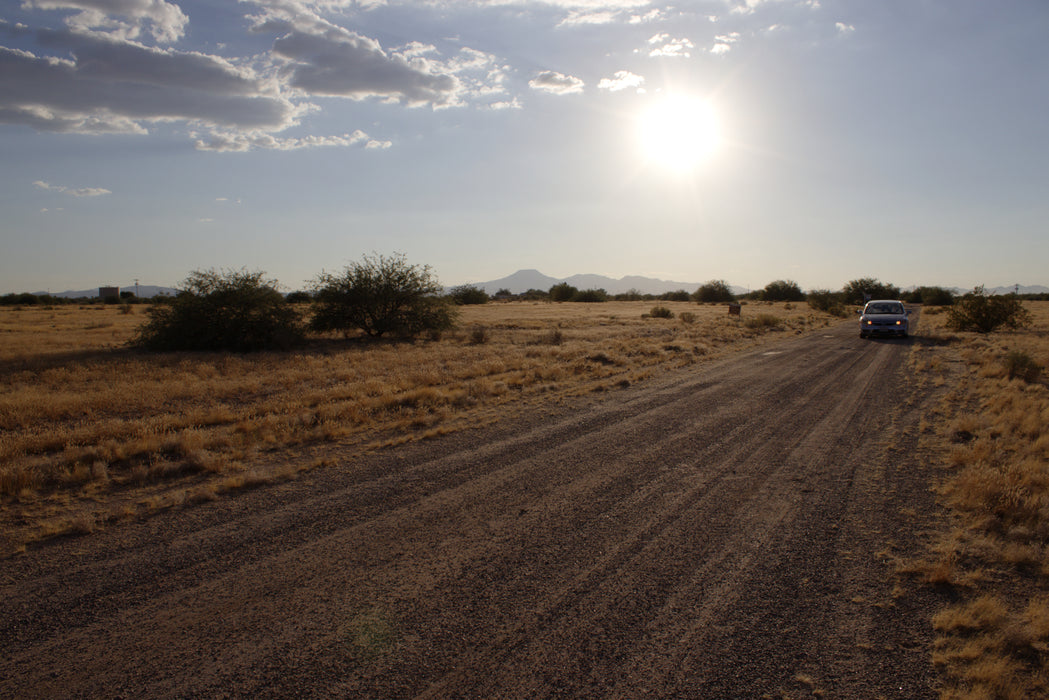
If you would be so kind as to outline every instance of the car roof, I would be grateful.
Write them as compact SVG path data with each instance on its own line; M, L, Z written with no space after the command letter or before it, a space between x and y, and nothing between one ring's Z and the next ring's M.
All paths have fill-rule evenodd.
M891 299L885 299L877 300L873 299L865 303L869 304L882 303L895 303L902 304L903 302L899 300Z

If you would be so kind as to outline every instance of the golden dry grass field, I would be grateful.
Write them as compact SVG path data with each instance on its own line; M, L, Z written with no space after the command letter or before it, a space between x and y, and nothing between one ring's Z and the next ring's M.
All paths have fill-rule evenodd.
M1049 302L1025 302L1033 321L1027 329L982 335L950 332L944 329L945 315L924 310L921 319L923 342L915 346L911 357L917 381L941 388L944 398L923 427L922 449L928 456L942 504L947 508L947 522L931 543L930 560L913 565L911 572L957 596L960 601L939 612L932 622L938 636L932 659L946 677L942 698L1022 698L1049 697L1049 406L1046 372L1030 372L1031 363L1049 368Z
M514 302L464 307L459 329L438 339L408 343L322 337L301 351L236 355L224 353L145 353L127 347L146 315L146 307L69 306L0 309L0 491L3 552L17 551L36 539L72 532L88 532L108 522L198 500L215 498L226 491L283 478L332 463L331 449L338 447L340 465L352 464L352 454L503 419L514 409L636 383L665 370L694 363L790 333L798 333L840 321L801 304L745 304L742 317L729 317L725 306L667 302L548 303ZM674 318L651 317L655 305L671 309Z

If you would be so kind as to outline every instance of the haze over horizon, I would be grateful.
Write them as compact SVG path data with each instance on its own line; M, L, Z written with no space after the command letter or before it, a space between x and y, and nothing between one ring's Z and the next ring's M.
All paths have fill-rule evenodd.
M519 269L537 269L555 278L588 273L704 282L716 278L753 289L777 279L794 279L803 289L835 288L862 276L906 286L1046 285L1049 248L1049 145L1043 122L1048 110L1049 4L827 0L700 0L684 6L650 0L251 0L218 4L200 0L25 0L0 10L1 293L93 287L135 279L173 287L195 268L258 268L292 289L372 252L403 252L411 263L430 265L445 285L494 280Z

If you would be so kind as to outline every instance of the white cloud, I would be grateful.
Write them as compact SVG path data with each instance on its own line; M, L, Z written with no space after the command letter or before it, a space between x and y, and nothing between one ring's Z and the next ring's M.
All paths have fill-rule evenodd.
M598 88L610 91L615 92L631 88L641 88L645 81L644 77L625 70L621 70L616 72L612 78L602 78L598 84Z
M709 51L716 55L722 55L730 51L733 44L739 41L740 37L740 32L729 32L731 33L715 36L715 44Z
M629 23L634 25L658 21L664 19L664 12L658 9L653 9L644 14L635 14L630 16Z
M529 86L533 89L559 95L575 94L583 91L584 83L581 79L554 71L542 71L529 81Z
M363 144L366 149L387 148L391 146L391 141L375 141L360 129L350 134L323 137L317 136L293 137L280 138L266 132L225 132L215 131L205 134L191 134L197 149L204 151L233 152L244 152L254 150L275 150L284 151L324 147L345 147Z
M341 1L260 0L261 12L250 18L254 33L273 33L272 52L238 60L198 52L148 46L132 39L139 32L129 24L121 29L101 15L131 18L166 41L180 37L187 21L177 6L163 0L25 0L30 8L76 10L64 29L36 29L0 21L0 33L34 40L41 49L30 51L0 46L0 124L24 125L40 131L89 134L147 134L156 125L174 123L189 127L198 148L228 151L262 148L285 149L348 144L345 136L278 137L273 135L299 124L302 117L321 108L308 100L313 96L371 99L410 106L453 107L475 102L484 107L520 106L507 90L510 67L491 54L465 47L446 57L431 43L416 41L386 51L377 41L329 22L310 8L338 9ZM390 141L368 141L367 148L389 148Z
M610 24L616 21L620 15L618 12L606 10L593 11L589 10L574 10L567 15L557 26L588 25L597 25Z
M836 22L835 26L839 34L843 35L847 35L855 32L855 26L850 24L846 24L842 22Z
M280 129L292 125L302 110L282 96L269 79L217 57L199 53L147 47L141 44L62 30L41 30L36 33L39 43L63 52L68 58L41 56L25 51L0 47L0 74L4 75L4 88L0 93L0 123L27 125L42 131L81 133L109 133L144 134L148 124L176 120L192 121L207 125L249 129Z
M733 13L740 14L753 14L760 5L768 1L769 0L740 0L732 10Z
M651 50L648 55L652 57L683 57L687 58L691 56L690 50L695 47L692 41L686 38L672 38L669 34L661 33L653 36L646 42L651 45L660 44Z
M487 105L487 109L497 111L517 109L521 109L523 106L516 96L513 99L494 102Z
M271 8L264 15L256 18L254 32L278 34L273 44L272 54L278 64L282 80L289 86L304 94L340 97L358 100L377 98L401 102L413 106L425 105L444 106L458 103L462 87L460 81L440 62L430 57L435 51L434 47L417 42L410 43L399 52L387 53L376 40L338 26L314 14L301 11L295 13Z
M70 28L81 31L94 31L125 40L138 39L147 24L150 33L156 41L170 43L183 37L188 19L178 5L162 0L24 0L23 6L29 9L36 8L44 10L74 10L78 13L65 19L66 23Z
M37 180L31 184L42 190L61 193L76 197L93 197L113 194L109 189L93 187L79 188L71 188L60 185L53 185L45 181Z

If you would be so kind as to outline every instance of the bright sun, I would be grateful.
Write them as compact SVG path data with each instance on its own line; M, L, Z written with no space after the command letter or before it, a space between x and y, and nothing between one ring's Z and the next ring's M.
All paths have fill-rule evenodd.
M680 95L664 96L644 110L638 120L638 135L642 154L646 160L654 165L677 172L689 171L706 161L718 147L721 138L717 117L709 103L698 98Z

